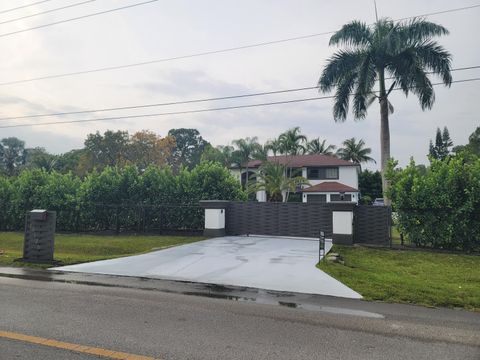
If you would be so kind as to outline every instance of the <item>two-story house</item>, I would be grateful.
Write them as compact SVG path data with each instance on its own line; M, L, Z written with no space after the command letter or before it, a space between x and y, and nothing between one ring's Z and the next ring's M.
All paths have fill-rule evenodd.
M298 190L302 193L302 202L317 202L346 201L358 203L359 198L358 181L358 175L360 168L358 164L331 156L320 154L311 154L313 155L282 156L270 156L267 161L276 162L291 168L294 175L301 175L309 181L310 185ZM231 169L232 174L240 181L244 184L247 176L246 169L248 166L248 177L254 179L254 175L262 163L260 160L254 160L245 165L241 171L239 167ZM266 191L259 191L256 195L257 200L263 202L267 200Z

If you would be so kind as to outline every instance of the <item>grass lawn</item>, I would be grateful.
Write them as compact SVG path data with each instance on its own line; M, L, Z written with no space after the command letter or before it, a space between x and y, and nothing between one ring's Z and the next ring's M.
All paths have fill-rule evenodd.
M332 251L338 253L343 257L345 264L322 261L318 267L361 294L365 299L392 302L412 303L429 306L460 307L480 312L480 256L386 249L376 249L360 247L351 247L335 245Z
M99 236L95 235L61 234L55 235L55 259L60 261L65 265L113 258L143 253L162 248L194 242L200 240L204 239L200 237L174 236L141 236L137 235L131 236L123 235L117 236L107 235ZM51 265L27 263L14 260L23 256L23 233L11 232L0 232L0 266L24 266L40 268L47 268Z

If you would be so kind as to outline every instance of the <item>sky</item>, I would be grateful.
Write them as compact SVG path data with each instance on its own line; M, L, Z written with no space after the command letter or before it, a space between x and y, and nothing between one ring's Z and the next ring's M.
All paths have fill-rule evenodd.
M85 1L79 0L52 0L14 11L4 11L36 0L3 0L0 5L0 117L7 117L189 100L315 86L327 60L337 48L328 46L330 34L234 51L180 59L130 68L12 84L2 83L45 76L181 56L312 34L334 31L353 19L371 23L375 20L373 0L326 1L322 0L174 0L162 0L123 10L11 35L4 35L11 32L145 1L141 0L97 0L62 10L11 22L6 21ZM372 150L372 157L379 162L379 105L373 103L365 120L355 122L351 116L343 123L335 123L332 114L332 99L326 99L299 103L222 111L105 121L10 128L0 128L0 138L15 136L25 141L27 147L44 147L48 152L59 153L82 147L87 134L108 129L134 132L147 129L165 136L170 128L197 128L205 139L215 145L227 144L238 138L256 136L262 142L275 137L286 129L298 126L310 138L320 137L337 146L348 137L362 138ZM454 144L464 144L480 122L477 111L480 86L479 82L452 84L451 88L435 87L436 101L432 110L423 112L413 94L407 98L399 92L393 92L390 99L396 110L390 118L391 154L404 166L413 155L417 163L427 163L428 143L435 135L436 128L447 126ZM445 26L451 34L437 40L453 55L453 68L480 65L480 7L467 10L431 16L427 19ZM307 98L319 96L315 89L298 92L239 99L87 114L1 121L0 126L182 111ZM379 17L401 18L478 4L473 0L452 1L377 0ZM454 80L480 77L480 69L453 72Z

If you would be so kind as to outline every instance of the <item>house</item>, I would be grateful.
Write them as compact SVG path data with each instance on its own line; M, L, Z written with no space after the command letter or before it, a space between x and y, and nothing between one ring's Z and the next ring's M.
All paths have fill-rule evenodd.
M302 202L314 203L319 203L335 201L346 201L358 203L359 198L358 181L359 165L352 162L343 160L332 156L320 154L311 154L307 155L287 156L284 155L267 157L267 161L276 162L291 168L294 175L301 175L309 181L310 185L298 190L302 195ZM231 168L230 171L242 184L246 184L247 172L247 167L249 179L255 180L255 175L262 163L260 160L253 160L240 169L239 167ZM258 201L265 202L267 198L265 191L257 191L256 198Z

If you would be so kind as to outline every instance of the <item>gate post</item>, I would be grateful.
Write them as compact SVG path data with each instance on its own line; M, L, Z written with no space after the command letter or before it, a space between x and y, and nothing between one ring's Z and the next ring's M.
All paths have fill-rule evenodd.
M200 200L200 206L205 209L205 226L203 234L206 237L220 237L225 236L225 215L226 209L230 202L223 200Z
M335 244L353 245L353 213L356 203L354 202L331 202L327 204L329 204L332 210L332 242Z

